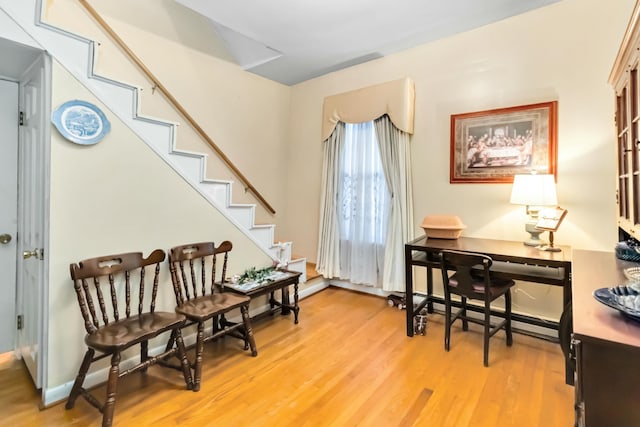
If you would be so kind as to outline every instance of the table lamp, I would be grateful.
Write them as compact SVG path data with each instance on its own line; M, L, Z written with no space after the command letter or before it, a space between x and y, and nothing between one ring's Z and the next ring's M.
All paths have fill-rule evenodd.
M510 204L526 205L526 214L530 217L525 224L525 231L529 233L531 237L524 244L530 246L538 246L544 243L538 237L545 230L536 229L536 225L538 220L538 215L541 208L547 206L557 206L557 198L555 182L555 177L551 174L541 174L533 173L529 174L515 175L512 190Z

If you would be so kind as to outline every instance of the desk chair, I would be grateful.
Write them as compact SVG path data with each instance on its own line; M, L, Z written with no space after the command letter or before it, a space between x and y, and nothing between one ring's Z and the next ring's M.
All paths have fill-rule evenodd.
M213 242L194 243L173 247L169 253L169 261L171 274L177 306L175 311L187 317L187 325L197 324L196 352L195 361L191 364L194 369L194 391L200 390L204 343L224 335L230 335L234 332L241 332L237 336L243 338L245 351L250 346L252 356L257 356L257 351L248 310L250 297L228 292L221 292L219 288L224 281L226 274L228 255L232 248L231 242L225 241L216 248ZM242 322L236 323L227 322L224 316L228 313L238 308L242 317ZM205 321L213 319L213 327L211 335L205 337ZM218 257L222 258L221 274L218 284L216 280L218 263Z
M492 277L491 267L492 259L488 256L480 254L467 252L443 250L441 254L442 266L441 270L445 297L445 350L449 352L450 346L451 325L458 319L462 320L464 332L468 330L468 322L484 325L484 367L488 366L489 339L501 329L505 329L508 347L512 345L511 312L511 297L510 288L516 284L512 279L504 279ZM504 295L505 301L505 308L504 319L496 325L491 325L490 313L491 302ZM467 316L467 299L484 301L484 319L480 320ZM456 313L452 314L452 293L461 297L461 307ZM455 271L450 277L449 271Z
M186 321L185 316L172 312L155 311L155 304L161 262L166 258L163 250L155 250L147 259L139 252L105 256L83 260L77 264L70 264L70 271L87 334L84 339L88 347L66 404L66 409L72 409L80 393L91 404L103 413L102 426L112 426L118 381L120 377L140 370L145 371L149 366L176 355L180 361L187 389L193 389L192 378L180 330ZM111 355L111 361L104 404L82 387L91 363ZM170 346L161 355L148 356L148 341L165 332L171 332L175 345ZM121 352L140 343L140 363L120 373ZM151 267L151 274L147 274L146 267ZM95 356L97 350L101 355Z

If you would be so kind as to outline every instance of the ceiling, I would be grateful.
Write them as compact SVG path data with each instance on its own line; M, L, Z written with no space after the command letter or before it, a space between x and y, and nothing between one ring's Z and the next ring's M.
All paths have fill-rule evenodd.
M309 1L293 0L174 0L178 3L208 18L217 33L236 62L246 70L287 85L291 85L338 70L494 22L560 1L556 0L433 0L340 0Z

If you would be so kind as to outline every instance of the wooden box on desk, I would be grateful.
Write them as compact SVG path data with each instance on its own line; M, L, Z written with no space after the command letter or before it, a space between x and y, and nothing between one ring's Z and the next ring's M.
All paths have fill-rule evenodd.
M450 215L429 215L425 217L421 226L424 230L427 238L446 239L455 239L459 238L462 232L466 227L458 216Z

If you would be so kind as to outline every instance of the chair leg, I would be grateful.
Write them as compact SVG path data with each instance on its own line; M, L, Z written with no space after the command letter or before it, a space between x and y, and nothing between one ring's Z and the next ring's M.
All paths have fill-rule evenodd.
M445 344L444 342L445 351L449 351L450 349L451 322L451 318L452 312L450 296L448 294L445 299Z
M111 366L109 373L107 386L106 401L103 410L103 416L102 427L108 427L112 426L114 413L118 379L119 375L119 365L121 357L119 352L117 352L112 355L111 362Z
M212 317L212 334L214 334L219 331L224 329L228 324L229 323L226 319L224 312L223 314L219 316L217 315Z
M176 330L172 330L168 341L165 348L165 352L168 352L174 345L176 337Z
M294 284L294 304L293 308L294 312L294 324L298 324L298 317L300 308L299 307L299 298L298 289L299 285L297 280Z
M194 367L193 389L194 393L200 390L201 381L202 365L202 360L204 348L204 331L205 327L204 322L198 322L197 333L196 351Z
M463 331L468 331L469 325L468 326L467 315L467 298L463 296L461 298L462 313L461 311L462 317Z
M244 325L245 329L245 342L248 341L251 351L252 356L254 357L258 354L252 329L248 310L248 306L244 305L240 307Z
M146 361L149 358L148 353L148 342L147 340L140 342L140 362L142 363ZM144 367L141 371L146 373L148 368Z
M511 322L511 294L509 289L505 294L505 314L506 320L505 329L507 342L507 346L511 346L513 343L512 331Z
M77 376L75 380L69 396L65 406L66 409L70 409L74 407L76 400L80 393L81 388L87 373L92 361L95 352L92 348L88 348L83 359L82 363Z
M189 363L187 357L182 335L179 329L171 333L173 337L175 333L175 339L177 347L177 356L180 360L185 381L188 390L193 390L194 386Z
M484 311L484 343L483 347L484 359L484 366L487 367L489 366L488 360L489 346L490 333L491 327L490 320L491 322L490 315L490 302L485 300Z

